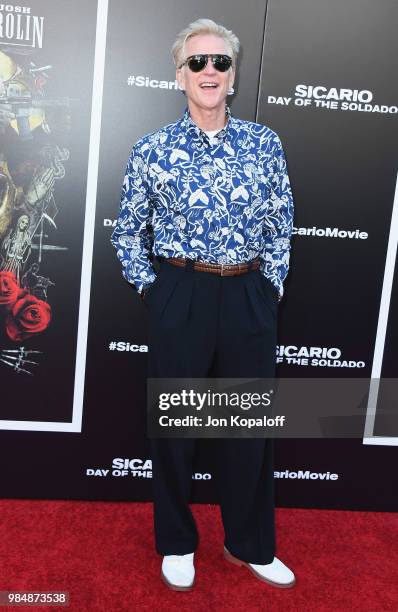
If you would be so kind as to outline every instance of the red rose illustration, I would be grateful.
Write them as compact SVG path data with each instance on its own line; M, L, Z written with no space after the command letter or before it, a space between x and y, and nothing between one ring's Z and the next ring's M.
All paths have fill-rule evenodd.
M51 309L48 303L29 294L24 294L16 301L6 319L6 330L7 334L12 340L17 341L23 340L29 337L33 334L43 331L49 325L51 318Z
M0 271L0 305L5 305L9 306L15 303L21 291L15 276L12 272L4 271Z

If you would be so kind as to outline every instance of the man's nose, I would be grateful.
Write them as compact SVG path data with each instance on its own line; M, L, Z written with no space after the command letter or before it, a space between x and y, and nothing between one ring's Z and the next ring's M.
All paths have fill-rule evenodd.
M208 57L208 60L206 65L203 71L206 74L210 75L214 75L216 72L211 57Z

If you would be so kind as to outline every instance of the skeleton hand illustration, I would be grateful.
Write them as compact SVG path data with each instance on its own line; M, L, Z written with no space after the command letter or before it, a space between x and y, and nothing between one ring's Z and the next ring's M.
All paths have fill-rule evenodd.
M41 171L40 171L34 175L25 198L26 207L28 211L32 211L41 200L46 199L50 196L54 188L55 181L53 168L47 168Z
M26 364L38 365L38 363L34 361L30 360L26 358L32 354L37 354L41 353L41 351L26 349L22 346L17 349L2 349L0 353L0 361L13 369L16 373L25 373L33 376L33 373L21 366L30 367Z

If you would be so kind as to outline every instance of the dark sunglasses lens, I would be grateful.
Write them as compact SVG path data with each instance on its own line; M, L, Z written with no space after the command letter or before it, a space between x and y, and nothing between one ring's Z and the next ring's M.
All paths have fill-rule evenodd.
M188 65L189 69L193 72L199 72L205 68L207 61L207 57L205 56L195 56L188 61Z
M221 56L214 56L213 60L213 64L216 70L223 72L227 71L230 67L232 63L231 59L227 56L219 55Z

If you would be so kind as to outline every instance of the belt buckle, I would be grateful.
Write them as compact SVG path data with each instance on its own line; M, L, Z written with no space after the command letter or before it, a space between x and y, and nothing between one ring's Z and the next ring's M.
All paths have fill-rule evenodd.
M224 265L226 264L222 263L221 264L221 276L225 275L224 274Z

